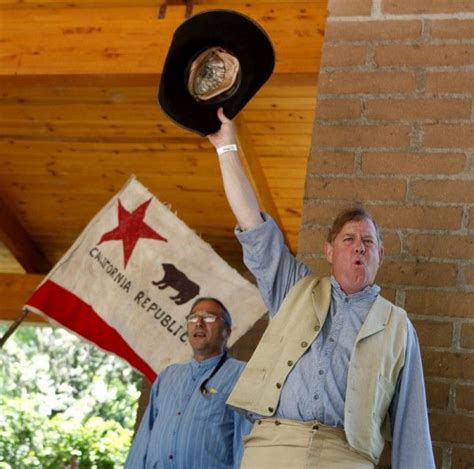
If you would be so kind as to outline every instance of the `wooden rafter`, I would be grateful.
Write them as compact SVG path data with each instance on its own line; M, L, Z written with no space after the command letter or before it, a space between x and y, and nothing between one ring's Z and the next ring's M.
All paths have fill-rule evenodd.
M41 281L44 276L36 274L14 274L0 273L0 297L3 299L0 302L0 316L1 320L12 321L16 320L21 312L23 306L29 297ZM30 313L27 318L27 322L44 322L41 316Z
M51 265L42 253L37 247L27 232L4 201L0 198L0 239L5 245L27 273L46 273L51 269Z

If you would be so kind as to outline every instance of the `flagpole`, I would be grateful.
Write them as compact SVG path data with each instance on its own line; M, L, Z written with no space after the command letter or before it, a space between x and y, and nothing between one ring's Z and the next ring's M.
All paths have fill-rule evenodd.
M18 317L11 325L2 337L1 336L0 343L0 349L1 349L10 336L14 333L17 328L25 319L29 312L28 308L24 307L22 310L22 312Z

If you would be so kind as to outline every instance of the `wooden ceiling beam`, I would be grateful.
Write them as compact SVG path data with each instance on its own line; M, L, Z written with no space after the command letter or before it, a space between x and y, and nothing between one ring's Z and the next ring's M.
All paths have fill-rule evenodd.
M17 319L20 314L25 303L42 280L44 276L36 274L16 274L0 273L0 297L3 299L0 303L0 320L9 321L13 321ZM46 321L40 316L29 312L25 322L43 323Z
M29 273L46 273L51 269L51 265L34 243L30 236L4 201L0 198L0 239L24 269Z
M36 8L2 9L2 27L0 31L0 41L2 48L0 55L0 75L10 76L35 75L107 75L134 74L143 75L160 73L174 32L184 19L186 12L186 6L169 5L166 10L166 17L158 20L158 7L60 8L40 9ZM275 73L317 73L324 30L326 2L303 3L289 2L272 4L229 4L229 8L239 11L255 19L268 32L274 44L277 58ZM193 5L194 15L216 5Z

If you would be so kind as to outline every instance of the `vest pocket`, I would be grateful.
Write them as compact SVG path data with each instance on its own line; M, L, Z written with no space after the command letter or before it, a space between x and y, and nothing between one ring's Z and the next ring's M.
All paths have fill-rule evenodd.
M373 410L374 414L380 424L384 420L386 416L392 399L394 394L395 388L389 380L385 378L382 374L379 374L377 387L376 389L374 406Z

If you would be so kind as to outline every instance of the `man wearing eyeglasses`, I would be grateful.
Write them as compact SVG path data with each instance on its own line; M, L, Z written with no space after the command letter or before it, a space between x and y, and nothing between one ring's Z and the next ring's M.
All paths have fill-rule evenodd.
M283 236L270 216L261 213L256 196L240 162L233 124L219 108L220 130L208 137L217 151L227 197L238 223L236 234L243 247L245 263L257 279L260 291L269 309L271 320L258 346L228 400L229 405L248 411L256 421L251 434L245 440L242 468L301 469L305 468L373 469L378 462L386 440L392 439L392 469L434 469L434 463L428 423L424 384L419 347L415 331L405 312L379 295L380 288L374 283L384 252L379 228L372 216L364 207L355 205L337 215L323 249L332 271L331 278L313 275L310 268L295 259L283 242Z
M207 468L211 469L238 468L242 453L242 438L251 430L251 424L245 417L228 407L225 403L245 364L228 356L226 346L231 330L231 317L226 307L216 298L199 298L192 306L187 319L187 329L188 339L193 351L193 359L188 363L170 365L158 376L151 389L149 402L134 440L125 465L129 469L195 469Z

